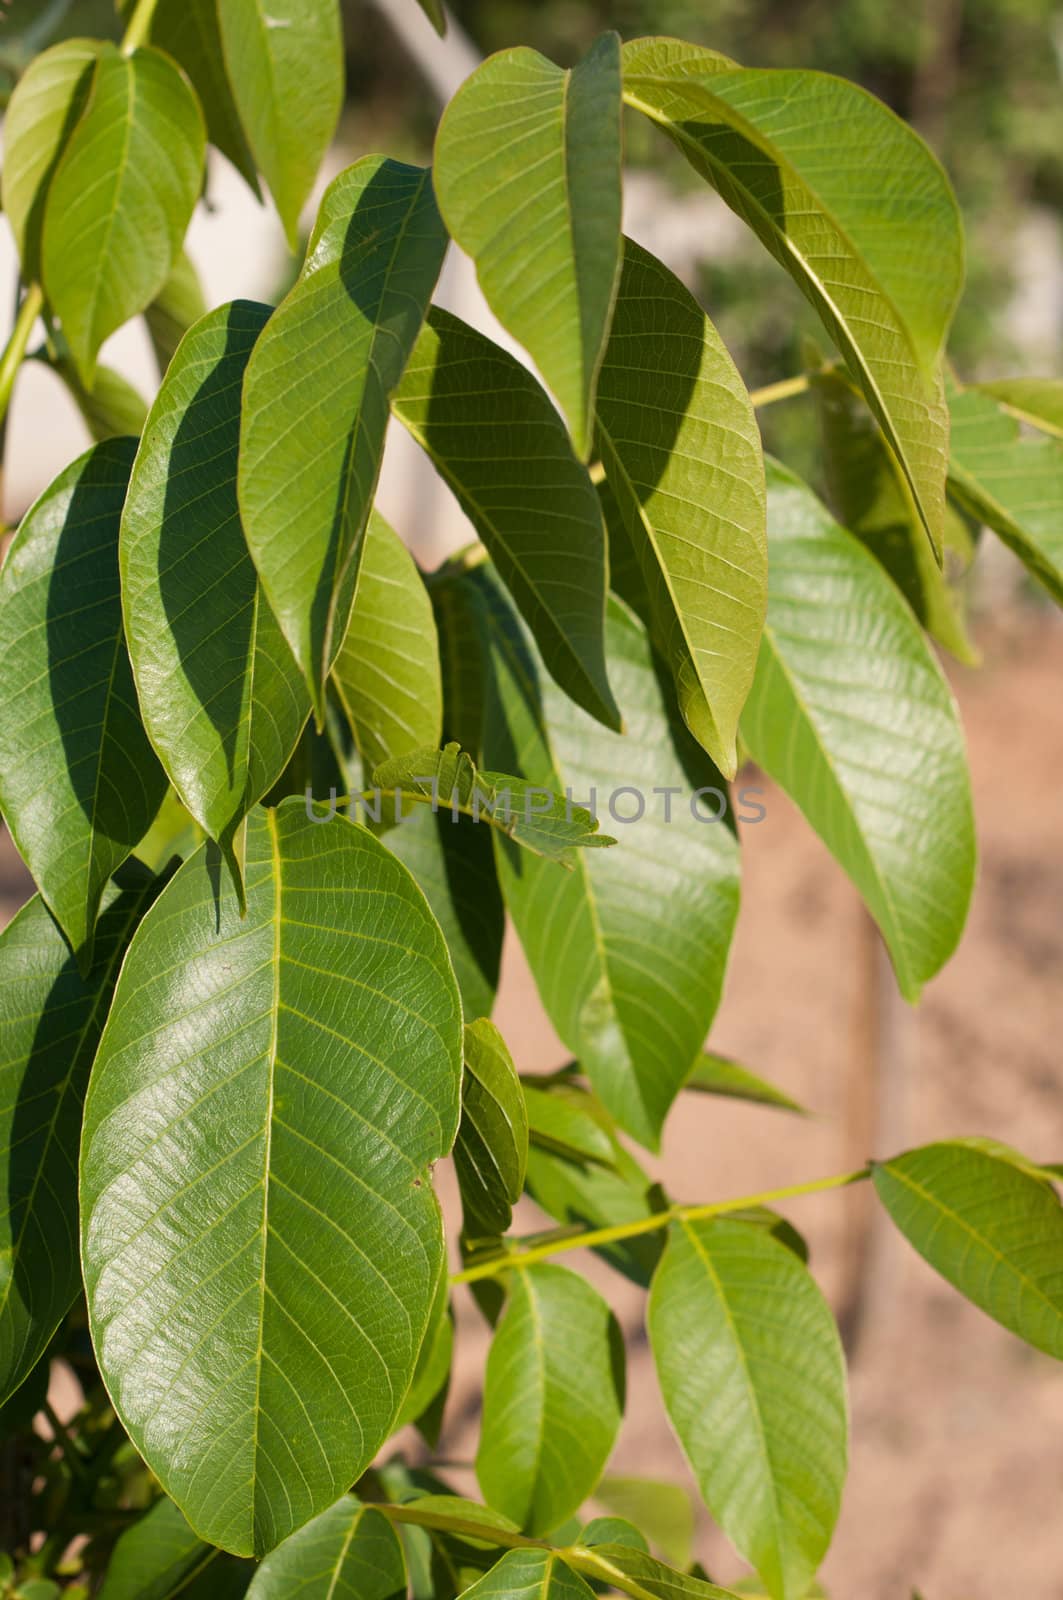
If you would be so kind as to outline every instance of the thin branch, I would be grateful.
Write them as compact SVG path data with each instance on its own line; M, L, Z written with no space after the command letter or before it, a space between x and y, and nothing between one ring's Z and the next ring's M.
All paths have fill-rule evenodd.
M809 387L809 378L806 373L750 392L750 398L754 407L759 408L805 393Z
M34 283L27 290L21 302L12 332L0 358L0 423L6 417L15 379L25 355L32 329L43 307L43 290Z
M138 0L121 43L122 54L130 55L147 41L158 0Z
M659 1230L675 1220L697 1221L815 1193L846 1187L866 1180L870 1175L870 1167L866 1166L857 1170L724 1201L690 1205L674 1205L650 1216L633 1222L618 1224L551 1239L528 1248L518 1248L469 1267L451 1276L451 1284L471 1283L496 1276L516 1266L524 1267L574 1249L595 1248Z

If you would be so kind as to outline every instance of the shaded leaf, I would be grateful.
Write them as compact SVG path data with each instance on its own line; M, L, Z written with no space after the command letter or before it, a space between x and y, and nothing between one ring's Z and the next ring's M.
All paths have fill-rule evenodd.
M410 1423L416 1423L429 1444L434 1446L438 1439L440 1415L425 1417L429 1409L441 1414L442 1405L433 1406L433 1402L445 1397L450 1375L454 1337L454 1322L450 1311L448 1278L444 1272L440 1277L435 1300L424 1337L411 1385L395 1422L396 1430Z
M512 1271L508 1280L509 1298L489 1351L484 1384L483 1415L475 1470L485 1500L533 1534L546 1534L575 1512L596 1485L615 1441L624 1405L624 1351L619 1327L604 1300L582 1277L555 1265L538 1265Z
M87 105L65 147L48 189L41 248L44 290L58 318L81 380L91 386L98 349L106 337L152 301L171 276L201 186L206 136L197 99L174 63L161 52L148 47L126 55L106 43L100 49Z
M767 558L762 458L758 428L749 396L720 338L690 292L655 258L628 240L612 332L599 382L598 437L608 485L645 590L644 619L675 680L680 708L690 730L727 777L735 775L737 721L752 679L766 602Z
M233 7L232 0L159 0L152 15L150 41L173 57L188 75L204 112L208 137L244 177L257 198L261 198L255 163L243 130L224 62L220 21L226 10L239 9L240 1ZM284 101L278 98L275 108L275 116L281 120L289 113Z
M167 783L142 727L122 626L118 557L119 522L136 441L121 439L96 446L65 469L25 515L0 572L0 676L7 710L0 722L0 807L16 844L75 952L86 962L103 885L145 834L162 800Z
M956 201L944 171L914 130L865 90L843 79L808 70L745 70L719 54L666 39L635 40L624 49L625 99L664 128L698 171L751 228L810 300L859 384L905 472L932 546L941 558L948 429L939 359L963 283L963 233Z
M1063 439L1063 380L1055 378L1018 377L984 382L971 386L979 392L991 396L1009 412L1020 420L1043 432Z
M598 820L585 808L571 803L549 789L503 773L478 770L467 753L451 743L442 750L422 749L381 765L373 772L373 785L380 791L399 791L405 798L451 814L466 815L489 826L532 853L557 864L570 865L579 849L611 846L616 840L598 833Z
M145 920L125 962L88 1091L81 1166L82 1257L95 1350L113 1402L137 1448L200 1536L242 1555L270 1549L354 1482L388 1434L411 1382L444 1262L441 1218L428 1173L457 1133L461 1066L460 1003L441 935L407 871L368 832L340 818L317 826L294 799L270 813L255 810L247 822L247 914L216 898L217 864L206 847L184 864Z
M592 1519L579 1531L576 1543L588 1547L616 1543L629 1546L648 1554L649 1550L645 1537L631 1522L619 1517L604 1516Z
M588 473L576 458L553 406L532 375L510 354L445 311L433 307L393 402L393 409L447 481L487 549L538 644L548 670L573 699L606 725L619 729L620 719L606 675L603 635L607 580L607 555L600 508Z
M593 1592L587 1583L553 1551L534 1549L516 1549L508 1552L477 1582L464 1592L468 1600L590 1600Z
M738 851L727 821L710 821L729 805L724 781L679 721L642 627L619 601L610 602L608 637L611 670L627 720L627 736L612 734L595 723L552 686L496 583L490 595L490 675L485 755L531 782L569 791L575 801L609 807L621 841L614 851L579 857L572 875L552 874L498 842L497 855L502 890L549 1017L563 1042L575 1055L607 1110L625 1130L646 1144L655 1145L666 1113L707 1033L718 1002L738 901ZM488 586L492 576L481 568L469 576Z
M449 809L435 813L419 806L400 825L384 834L384 843L403 861L418 883L443 931L460 989L464 1015L472 1017L490 1015L499 979L505 915L496 873L490 831L461 816L456 824Z
M351 621L331 672L331 680L346 711L366 772L385 761L426 745L439 746L442 729L442 692L438 642L431 601L412 555L382 517L374 509L367 524Z
M706 1051L699 1056L684 1083L685 1088L703 1093L741 1099L805 1114L805 1108L784 1092L730 1058Z
M111 438L141 434L147 415L148 407L140 392L115 369L98 365L91 391L85 387L72 361L65 358L52 359L46 355L41 360L61 379L74 401L93 440L98 443Z
M990 527L1044 586L1058 604L1063 604L1063 443L1053 437L1022 437L1018 421L996 399L975 390L950 391L952 425L949 490L966 513Z
M0 934L0 1402L12 1393L33 1369L80 1289L77 1208L77 1162L85 1088L120 964L133 929L159 887L150 872L132 861L106 891L92 966L83 978L41 897L35 895Z
M811 383L819 414L829 501L840 523L868 547L901 590L924 629L966 664L976 664L978 657L966 630L963 596L957 592L955 571L942 572L928 543L910 489L894 454L888 449L880 429L847 378L836 372L825 371L815 374ZM942 531L946 552L959 541L953 525L963 523L953 508L947 507ZM967 563L953 560L947 566L961 568Z
M671 1566L686 1569L691 1562L695 1527L694 1504L687 1489L676 1483L640 1477L608 1475L600 1481L594 1496L596 1502L610 1511L633 1521Z
M522 1194L528 1150L528 1119L523 1089L502 1035L490 1021L482 1017L465 1026L465 1061L461 1120L454 1156L463 1205L465 1235L489 1237L507 1232L512 1220L512 1209Z
M286 1600L298 1594L304 1600L406 1600L406 1565L398 1535L382 1512L363 1505L351 1495L345 1495L326 1511L296 1531L266 1558L258 1569L248 1592L248 1600Z
M60 159L87 102L98 57L103 47L101 41L85 38L65 40L33 58L18 82L4 115L4 142L2 204L13 231L25 282L40 280L40 244L48 192Z
M439 273L448 239L436 209L429 171L373 156L360 160L337 177L325 192L300 276L271 319L250 360L244 387L238 495L247 541L271 605L309 684L319 722L324 718L324 679L344 637L358 573L358 564L381 461L390 395L401 377Z
M525 1078L523 1084L531 1143L577 1162L589 1161L610 1166L614 1162L615 1143L592 1113L587 1098L582 1092L555 1085L540 1087L532 1080Z
M248 810L271 788L285 768L310 709L300 674L264 596L243 537L236 492L241 386L251 351L270 314L269 307L237 300L208 313L184 338L153 404L134 465L123 515L120 547L125 625L141 709L148 733L172 783L194 820L221 846L238 888L241 882L237 833ZM204 562L209 560L211 581L204 584Z
M926 1260L963 1295L1027 1343L1063 1360L1063 1211L1052 1184L1017 1162L1013 1153L979 1141L949 1141L924 1146L872 1166L877 1193L899 1229Z
M647 1322L665 1406L711 1513L743 1556L756 1567L774 1600L801 1600L829 1544L840 1505L847 1457L847 1406L844 1358L833 1318L816 1285L796 1256L762 1229L720 1218L675 1221L651 1290Z
M975 854L971 798L962 732L951 692L907 604L866 548L836 524L805 484L776 464L769 468L770 579L768 616L754 685L742 720L742 736L754 760L785 789L853 880L886 940L902 994L912 1002L956 947L963 928L973 886Z
M235 1589L241 1575L244 1580L239 1592L246 1590L252 1571L249 1563L235 1562L198 1538L174 1503L164 1495L116 1541L99 1594L101 1600L169 1600L172 1595L194 1592L198 1577L210 1582L211 1592L221 1597L230 1593L229 1584Z
M464 83L445 110L435 145L435 182L442 213L455 240L473 258L483 293L498 319L529 351L565 413L578 453L586 460L592 445L595 383L608 332L621 252L621 61L618 35L603 34L577 66L566 72L532 49L520 46L491 56Z
M586 1554L573 1558L581 1571L641 1600L650 1595L656 1600L732 1600L730 1593L691 1574L679 1572L626 1543L613 1543L598 1546Z
M183 336L207 311L206 301L194 266L185 252L181 251L168 280L145 311L144 315L160 378L164 376Z

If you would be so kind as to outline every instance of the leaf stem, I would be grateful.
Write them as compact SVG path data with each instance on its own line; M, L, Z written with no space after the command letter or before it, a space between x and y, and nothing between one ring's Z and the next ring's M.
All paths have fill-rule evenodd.
M809 378L807 374L802 374L750 392L750 399L755 409L782 401L806 392L809 387Z
M528 1548L549 1550L554 1548L544 1541L534 1539L517 1532L498 1527L489 1522L481 1523L472 1517L466 1518L432 1509L420 1510L416 1501L399 1504L372 1501L372 1507L394 1521L475 1539L509 1549Z
M83 1481L87 1475L87 1466L68 1430L56 1413L49 1400L45 1398L42 1403L42 1410L52 1431L55 1442L59 1447L63 1457L75 1478Z
M595 1248L658 1230L677 1220L695 1221L775 1203L809 1194L841 1188L866 1180L870 1175L870 1166L865 1166L857 1170L724 1201L687 1205L674 1205L645 1218L555 1238L529 1248L510 1251L469 1267L451 1276L451 1284L469 1283L496 1276L516 1266L527 1266L555 1255L576 1249Z
M121 43L122 54L130 55L147 41L158 0L137 0L134 10Z
M32 328L43 307L43 291L36 283L27 289L22 299L10 337L0 357L0 423L5 419L17 373L25 356Z

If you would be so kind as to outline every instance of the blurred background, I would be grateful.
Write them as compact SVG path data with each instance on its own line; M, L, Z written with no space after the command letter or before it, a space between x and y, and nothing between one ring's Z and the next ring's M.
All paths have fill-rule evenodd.
M806 1117L692 1096L673 1117L658 1168L679 1200L719 1198L815 1177L945 1134L993 1134L1048 1162L1063 1156L1063 626L1001 548L984 540L969 581L979 670L947 664L968 731L982 863L970 924L959 953L914 1012L897 1001L880 945L846 880L785 797L768 787L766 822L746 831L743 904L727 993L711 1039L809 1108ZM968 226L968 284L950 350L961 377L1061 373L1063 348L1063 5L1051 0L452 0L449 39L439 42L413 0L346 0L349 99L322 181L369 150L428 162L439 108L485 53L523 42L569 65L601 29L678 35L756 66L810 66L855 78L915 124L948 167ZM839 1314L852 1361L853 1435L849 1490L823 1582L837 1600L972 1600L1063 1600L1063 1371L962 1302L877 1220L866 1188L800 1201L789 1213L811 1242L813 1267ZM625 228L660 256L699 294L752 388L800 371L807 341L824 337L797 289L648 123L629 123ZM225 160L212 151L208 190L188 239L210 305L238 295L275 301L297 271L273 212L259 207ZM9 525L89 439L74 406L54 374L31 363L17 385L8 432L2 512ZM688 1480L660 1408L641 1322L643 1296L590 1262L629 1333L631 1399L613 1470ZM380 504L426 567L471 537L458 509L403 435L389 441ZM0 0L0 104L31 54L63 35L116 31L112 0ZM497 1018L522 1071L550 1070L566 1058L543 1016L518 948L510 940ZM486 1330L470 1300L462 1299L460 1352L440 1452L459 1464L472 1458ZM817 429L810 407L800 398L760 413L768 446L817 481ZM110 340L103 357L151 397L155 369L139 323ZM482 302L467 264L452 251L439 298L504 341ZM730 1582L742 1568L702 1514L695 1529L696 1552L717 1580ZM0 917L7 920L29 889L7 836L0 837ZM0 335L14 302L16 266L7 226L0 223Z

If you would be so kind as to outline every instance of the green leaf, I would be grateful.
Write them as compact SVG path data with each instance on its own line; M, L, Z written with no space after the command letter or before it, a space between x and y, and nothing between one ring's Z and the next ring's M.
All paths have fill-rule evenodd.
M443 310L433 308L393 402L395 412L447 481L486 547L537 642L545 663L559 685L591 715L618 730L621 721L606 674L603 637L608 564L601 512L589 475L575 456L554 408L533 376L509 353Z
M420 7L442 37L446 31L446 17L443 7L442 0L418 0Z
M186 253L182 251L179 255L170 277L146 310L144 314L160 377L164 377L181 340L194 323L206 314L207 306L196 270Z
M902 994L912 1001L954 950L963 928L973 886L975 853L970 787L961 728L951 692L906 602L869 552L833 521L808 488L777 464L769 468L770 569L768 617L755 681L742 721L742 735L754 760L785 789L853 880L886 939Z
M241 384L254 343L271 314L268 307L240 300L213 310L184 337L154 402L132 472L122 523L120 552L125 625L140 704L147 731L173 785L192 817L221 847L238 887L241 881L237 834L245 815L282 774L310 711L301 676L265 599L243 537L236 494ZM204 562L209 561L210 583L204 583Z
M5 113L2 204L14 234L25 282L40 280L40 244L48 192L64 150L88 100L98 56L103 48L102 41L82 38L62 41L33 59L18 82Z
M91 387L97 352L104 339L154 299L171 275L200 189L203 173L205 134L198 101L180 71L166 55L149 47L127 56L106 43L100 49L88 102L58 164L48 190L42 240L43 285L83 382Z
M480 1443L476 1459L477 1478L486 1501L533 1534L547 1533L573 1514L594 1489L614 1444L624 1406L623 1345L617 1321L600 1295L582 1277L552 1264L518 1269L510 1275L508 1302L492 1342L486 1369Z
M442 690L438 642L431 601L412 555L382 517L374 509L366 529L354 605L348 630L331 672L331 679L347 714L359 753L368 772L386 760L427 745L438 746L442 730Z
M462 1196L465 1235L487 1237L507 1232L512 1220L512 1210L523 1190L528 1150L528 1119L522 1086L501 1033L488 1019L482 1017L465 1026L465 1067L463 1083L462 1115L454 1156Z
M226 71L241 124L258 168L267 181L293 251L297 245L299 217L336 128L344 96L344 60L340 10L334 0L271 0L268 10L257 0L218 0L218 18Z
M598 833L598 820L585 808L571 803L549 789L503 773L478 770L468 754L452 743L441 750L421 749L381 765L372 773L375 791L397 791L408 800L485 823L528 851L555 864L571 865L580 849L608 847L616 843L612 837Z
M689 291L655 258L627 240L612 334L599 380L598 443L621 528L609 532L630 542L646 594L645 619L675 681L682 714L693 735L727 776L735 775L737 720L753 677L767 594L767 553L762 459L759 433L749 396L720 338Z
M828 1546L839 1509L847 1459L847 1406L844 1358L830 1309L798 1257L762 1229L719 1218L675 1221L649 1297L648 1326L664 1402L709 1510L742 1555L756 1567L774 1600L801 1600Z
M695 1529L694 1505L690 1494L679 1484L641 1477L606 1475L595 1490L595 1501L613 1513L633 1521L671 1566L686 1569L691 1562Z
M968 1299L1029 1344L1063 1360L1063 1212L1053 1186L1016 1162L1012 1154L978 1142L950 1141L923 1146L873 1166L873 1179L879 1196L896 1225L925 1259Z
M295 798L274 812L252 811L247 824L247 913L216 897L217 863L206 847L184 864L145 920L128 954L98 1053L86 1105L81 1172L82 1258L95 1350L113 1402L135 1445L200 1536L238 1554L262 1554L323 1508L363 1470L388 1434L411 1382L444 1262L442 1225L429 1170L452 1146L458 1123L461 1062L461 1006L442 938L415 883L381 843L343 818L315 825Z
M389 403L415 341L440 269L448 239L435 205L429 171L367 156L339 175L325 193L300 277L271 319L250 360L244 387L238 495L247 541L271 605L308 682L320 725L324 712L324 680L346 632L366 526L380 468Z
M21 909L0 936L0 1403L24 1382L80 1289L76 1169L85 1089L119 967L134 927L159 887L148 870L133 861L119 871L120 884L107 887L91 970L82 978L64 940L39 895Z
M463 1600L591 1600L593 1592L587 1583L554 1552L540 1549L516 1549L510 1551L477 1582L464 1592Z
M297 1595L303 1600L406 1600L406 1566L399 1537L384 1514L357 1501L352 1495L345 1495L326 1511L295 1532L267 1557L256 1573L248 1593L248 1600L286 1600Z
M966 665L977 664L978 656L966 630L963 599L955 587L955 572L943 573L926 539L910 489L894 454L889 450L880 429L847 378L826 369L813 376L812 387L819 415L829 502L842 525L863 542L895 580L925 630ZM956 511L948 506L943 526L947 557L962 542L955 528L966 531ZM948 566L963 566L955 559Z
M641 1600L726 1600L734 1600L729 1592L690 1574L679 1572L626 1543L598 1545L591 1551L573 1558L581 1571Z
M804 1115L806 1109L785 1093L730 1058L706 1051L699 1056L684 1083L685 1088L707 1094L740 1099L788 1110Z
M697 170L752 229L810 300L852 372L900 462L938 560L942 553L948 426L939 359L963 283L964 255L962 225L952 189L939 163L914 131L857 84L816 71L743 69L723 56L666 39L637 40L624 48L625 99L663 127Z
M576 1543L588 1547L616 1543L628 1546L648 1554L650 1549L644 1536L634 1524L620 1517L604 1516L591 1519L579 1531Z
M197 1537L176 1505L164 1495L117 1540L99 1595L101 1600L168 1600L175 1594L187 1594L200 1575L208 1577L214 1593L221 1595L228 1567L244 1572L244 1590L250 1577L250 1566L234 1561Z
M395 1422L396 1430L410 1423L417 1424L430 1446L437 1444L442 1405L432 1405L445 1395L450 1375L454 1338L454 1322L450 1309L448 1280L445 1274L440 1277L435 1300L418 1359L412 1382Z
M441 211L456 242L474 259L481 288L496 317L529 351L565 413L577 452L586 460L592 445L595 383L608 333L621 252L621 61L618 35L604 33L574 70L564 71L535 51L522 46L495 54L466 80L445 111L436 140L435 180Z
M1018 377L984 382L971 386L976 390L997 400L1006 410L1023 422L1058 438L1063 438L1063 381L1055 378Z
M61 379L74 401L93 440L98 443L111 438L140 434L146 420L148 407L140 392L117 371L106 366L97 366L92 390L85 387L72 361L66 358L52 358L45 355L42 362Z
M98 445L67 467L26 513L0 572L0 682L4 687L6 711L0 722L0 808L21 854L75 953L87 962L100 896L108 879L146 832L163 798L167 782L142 728L122 627L118 558L119 522L136 441L121 439Z
M227 10L233 9L233 0L158 0L151 21L151 42L169 55L183 68L196 92L205 117L208 137L239 171L257 197L261 198L254 158L248 145L226 71L222 45L221 20ZM288 107L278 99L275 109L277 116L286 116Z
M496 873L490 831L463 817L455 824L449 810L436 813L420 806L396 828L389 830L383 842L407 866L425 895L445 937L461 993L464 1015L472 1017L490 1015L498 986L505 916Z
M969 515L989 526L1058 602L1063 605L1063 443L1052 437L1022 437L1019 422L996 399L975 390L950 390L952 424L949 487L954 498Z
M495 583L490 618L490 681L486 755L533 783L570 790L575 801L613 804L620 842L613 851L580 856L571 875L550 872L498 842L497 856L503 893L548 1015L563 1042L577 1058L606 1108L622 1127L645 1144L656 1145L665 1116L708 1030L719 999L738 900L738 847L726 821L714 823L692 807L692 793L708 790L711 816L728 804L723 780L681 724L641 626L619 601L611 601L607 633L611 668L628 724L626 737L603 729L553 687ZM473 576L483 585L491 576L479 568Z
M581 1091L562 1085L539 1086L525 1078L523 1085L531 1143L577 1162L588 1161L609 1166L614 1162L615 1144L590 1109L589 1098Z
M438 569L428 580L438 632L444 703L444 740L456 742L478 762L482 760L483 704L483 671L480 647L481 628L479 596L471 586L462 581L462 574L486 557L485 546L473 545Z

